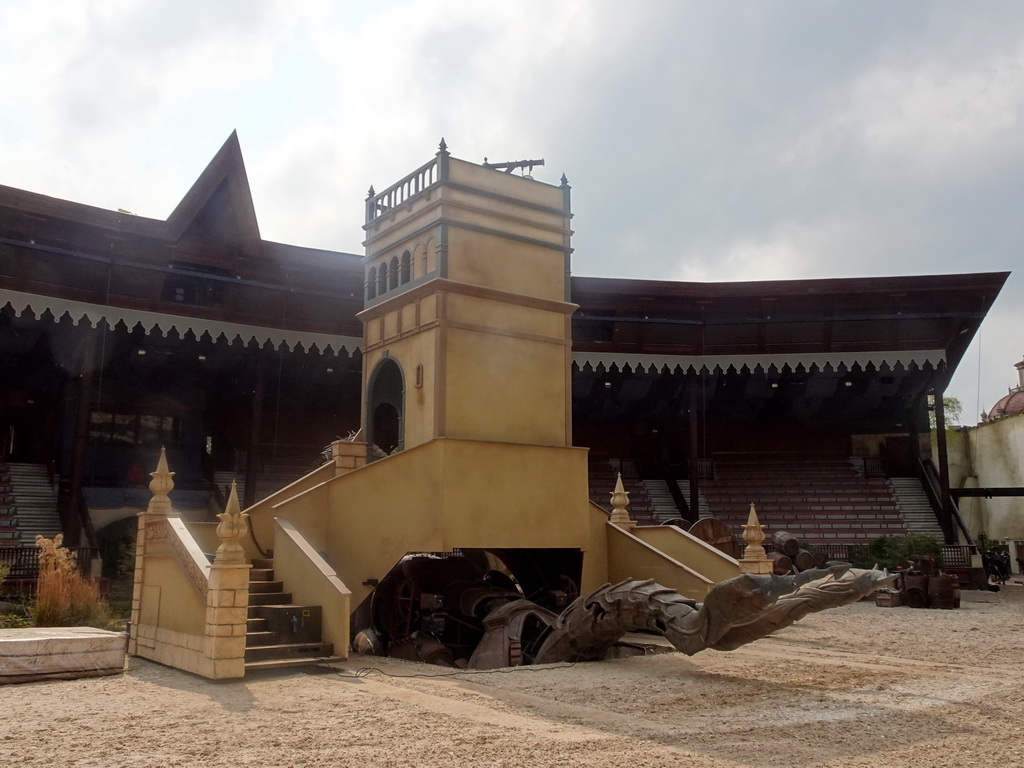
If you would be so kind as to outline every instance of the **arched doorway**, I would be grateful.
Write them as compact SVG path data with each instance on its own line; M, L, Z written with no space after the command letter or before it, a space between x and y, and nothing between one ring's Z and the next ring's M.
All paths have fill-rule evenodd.
M404 376L400 365L391 357L385 357L377 363L370 376L367 388L367 409L365 421L369 454L367 459L372 462L375 447L386 454L390 454L402 449L404 440Z

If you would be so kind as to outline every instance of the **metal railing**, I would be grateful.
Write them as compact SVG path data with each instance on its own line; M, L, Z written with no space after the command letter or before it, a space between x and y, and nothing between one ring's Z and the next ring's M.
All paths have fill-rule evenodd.
M9 571L6 578L10 580L30 580L38 578L39 568L39 548L34 546L21 546L17 547L0 547L0 564L8 565ZM91 562L98 554L98 549L91 547L81 547L77 548L69 548L75 555L80 573L84 576L90 576Z
M857 554L856 550L867 546L867 541L863 544L836 544L807 542L807 548L815 553L824 552L828 561L850 562L852 556L856 558ZM941 546L940 551L940 568L964 568L971 567L971 556L976 551L976 547L969 545L957 545L953 546ZM774 552L775 548L772 540L765 540L762 545L766 552ZM741 549L746 549L746 542L741 542Z
M971 557L977 548L973 546L965 545L955 545L941 547L941 567L946 568L966 568L971 567Z
M688 464L689 476L695 476L701 480L709 480L713 481L715 478L715 469L714 460L706 458L701 459L691 459Z
M378 194L372 194L366 201L366 223L369 223L441 181L440 165L437 156L398 182Z
M880 457L864 456L866 457L855 457L856 463L860 465L859 468L864 478L886 478L888 475L884 463Z

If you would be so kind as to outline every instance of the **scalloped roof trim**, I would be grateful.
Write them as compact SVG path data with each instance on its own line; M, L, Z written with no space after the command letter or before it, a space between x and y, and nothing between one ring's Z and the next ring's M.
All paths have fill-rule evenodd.
M329 353L336 355L344 353L351 357L361 346L362 338L249 325L95 304L47 296L0 289L0 307L10 304L16 315L21 316L30 311L38 318L48 311L57 321L67 315L75 326L84 321L95 326L103 324L112 329L123 322L129 330L141 325L147 335L155 333L166 335L175 330L181 337L190 332L198 339L207 333L214 342L223 337L231 344L239 340L245 345L255 343L260 346L286 347L290 351L300 348L308 352L315 350L322 354Z

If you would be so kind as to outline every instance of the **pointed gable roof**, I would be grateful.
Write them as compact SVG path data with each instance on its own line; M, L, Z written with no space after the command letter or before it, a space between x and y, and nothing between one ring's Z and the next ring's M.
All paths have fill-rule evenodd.
M178 242L194 234L205 239L212 237L234 240L246 256L255 257L261 253L261 240L258 223L236 131L233 131L223 145L167 219L167 234L169 239Z

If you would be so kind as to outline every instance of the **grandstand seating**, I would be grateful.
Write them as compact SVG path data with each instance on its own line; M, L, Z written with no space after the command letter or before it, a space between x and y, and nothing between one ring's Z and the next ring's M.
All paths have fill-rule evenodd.
M703 481L702 487L712 514L739 535L747 519L751 502L755 504L760 522L769 534L781 530L789 531L810 543L863 543L884 535L905 535L907 531L887 478L864 478L848 457L761 455L735 455L715 458L713 480Z

